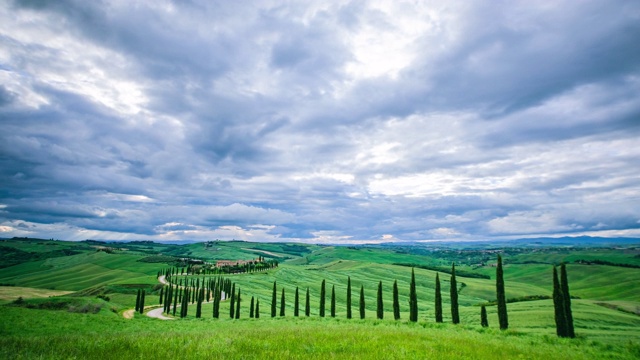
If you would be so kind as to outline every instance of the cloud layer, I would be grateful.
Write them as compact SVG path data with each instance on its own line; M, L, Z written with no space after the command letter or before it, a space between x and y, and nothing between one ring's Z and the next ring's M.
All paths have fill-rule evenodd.
M581 234L640 237L640 9L637 1L582 1L470 3L466 1L359 1L297 3L261 1L234 4L224 1L23 1L0 3L0 237L27 236L68 239L242 239L260 241L354 242L449 239L474 239Z

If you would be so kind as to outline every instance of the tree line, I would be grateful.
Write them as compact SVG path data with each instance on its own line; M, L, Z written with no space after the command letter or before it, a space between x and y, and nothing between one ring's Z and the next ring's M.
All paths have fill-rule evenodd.
M230 279L219 276L207 280L203 278L180 279L174 284L170 284L162 288L160 294L160 304L164 304L164 312L176 316L177 304L180 303L180 317L186 317L189 304L196 304L196 318L202 317L201 307L204 301L208 302L213 299L213 318L220 318L220 301L230 299L229 318L240 319L241 291ZM557 335L563 337L575 337L567 275L565 264L561 264L559 278L555 265L553 269L553 300ZM496 300L499 329L506 330L509 326L502 257L498 254L496 269ZM277 281L273 281L270 314L272 318L286 316L286 294L284 286L278 293ZM453 262L450 273L450 309L452 324L460 324L458 292L455 263ZM311 313L310 287L306 288L304 303L300 295L300 288L296 286L294 295L293 314L296 318L302 313L308 318ZM409 321L418 322L418 299L415 272L412 268L409 289ZM443 306L440 273L436 273L434 288L435 322L443 323ZM376 295L376 319L384 319L383 283L379 280ZM318 306L319 317L326 317L327 284L324 278L320 285L320 294ZM398 281L394 280L392 295L394 320L401 320ZM353 317L352 300L352 286L350 275L347 279L346 308L346 316L349 320ZM366 303L364 285L361 284L357 308L360 320L366 318ZM252 295L249 307L249 318L260 318L260 301ZM336 318L336 294L335 285L331 285L329 315ZM136 311L143 312L145 292L139 290L136 302ZM480 306L480 324L484 327L489 326L485 304ZM161 272L167 276L179 273L175 267ZM278 296L280 305L278 308Z

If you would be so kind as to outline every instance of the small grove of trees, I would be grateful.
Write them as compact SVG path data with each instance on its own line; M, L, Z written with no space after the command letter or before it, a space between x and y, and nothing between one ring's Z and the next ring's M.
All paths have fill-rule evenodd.
M560 267L561 274L559 280L556 266L553 267L553 298L556 329L557 336L562 337L574 338L575 334L571 306L571 302L566 269L566 265L563 263Z

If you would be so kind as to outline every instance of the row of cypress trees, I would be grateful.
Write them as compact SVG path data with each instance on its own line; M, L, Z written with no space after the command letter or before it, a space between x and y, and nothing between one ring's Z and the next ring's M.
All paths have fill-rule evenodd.
M141 313L141 315L144 311L145 297L145 290L143 289L138 289L137 294L136 300L135 311Z
M239 287L236 295L235 284L229 280L219 277L216 281L210 280L206 288L204 277L200 288L200 282L196 280L195 287L188 287L186 282L183 290L182 283L168 286L167 291L162 288L160 294L160 304L164 304L165 313L170 313L172 299L174 317L178 298L181 303L181 317L186 316L189 300L197 302L196 317L201 317L201 308L203 300L209 301L209 296L213 292L213 318L219 318L219 304L225 294L230 294L230 318L240 318L241 293ZM566 265L561 263L559 279L556 266L553 267L553 300L557 335L561 337L575 337ZM509 326L507 311L502 258L499 254L497 258L496 276L497 313L500 329L505 330ZM460 323L458 297L458 288L454 263L452 267L450 282L451 319L454 324ZM412 269L409 293L409 321L416 322L418 318L418 306L415 273ZM439 272L435 279L435 321L439 323L443 322L443 307ZM397 279L393 285L393 312L395 321L400 319L400 309ZM376 317L381 320L384 316L384 306L382 294L382 281L378 283L377 296ZM326 282L323 278L320 290L319 317L325 317L326 303ZM346 302L348 319L352 319L352 297L351 280L348 276ZM259 301L252 296L250 306L250 318L260 318ZM277 313L277 284L274 280L271 307L271 317L275 317ZM136 301L136 311L143 312L144 306L145 290L138 290ZM364 285L360 288L359 313L361 319L365 318L365 306ZM336 305L335 284L331 290L330 317L336 317ZM299 288L295 287L294 316L298 317L300 313L299 305L300 303ZM285 288L281 289L279 316L285 316ZM481 326L488 327L486 306L482 305L480 309ZM310 289L306 288L305 316L310 316Z

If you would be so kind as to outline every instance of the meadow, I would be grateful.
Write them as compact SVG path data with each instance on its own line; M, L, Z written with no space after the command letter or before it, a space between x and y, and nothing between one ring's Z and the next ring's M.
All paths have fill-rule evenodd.
M22 252L6 252L17 256L0 269L0 304L3 320L0 326L0 358L131 358L155 356L163 358L370 358L504 359L523 358L604 359L637 359L640 355L640 268L576 263L578 259L604 260L618 264L636 264L640 251L637 246L586 248L554 247L529 249L489 247L436 249L378 246L341 247L293 244L269 244L221 241L181 245L146 243L115 244L24 239L0 240L0 249L15 248ZM134 308L137 289L146 289L146 305L158 305L160 288L156 275L163 269L184 265L187 257L208 261L254 259L259 256L276 259L281 263L277 268L262 272L227 275L242 292L240 319L229 319L229 301L221 303L221 319L212 319L212 304L203 304L203 318L195 319L195 306L190 304L187 318L163 321L137 314L130 320L123 318L123 311ZM556 338L552 301L548 299L508 303L510 329L499 331L495 306L488 306L489 328L480 327L480 305L495 301L495 251L502 252L505 260L505 281L507 298L515 299L530 296L551 296L551 266L567 260L577 339ZM436 271L415 267L418 293L418 323L408 322L408 292L411 268L398 263L446 267L452 259L460 270L485 275L491 279L458 276L461 325L451 325L449 313L449 274L440 271L444 308L444 324L434 323L434 284ZM346 279L351 278L355 317L360 286L365 288L366 319L346 319ZM301 307L307 287L310 293L311 317L293 317L293 300L296 287L300 290ZM277 285L277 302L284 287L286 296L286 316L270 318L270 305L274 280ZM396 279L400 290L401 320L393 320L391 290ZM321 280L327 283L327 317L318 317ZM376 319L376 289L381 280L383 285L384 320ZM249 300L260 299L261 319L249 319ZM329 317L329 296L334 285L336 293L336 318ZM181 278L206 278L208 274ZM65 256L58 248L71 251Z

